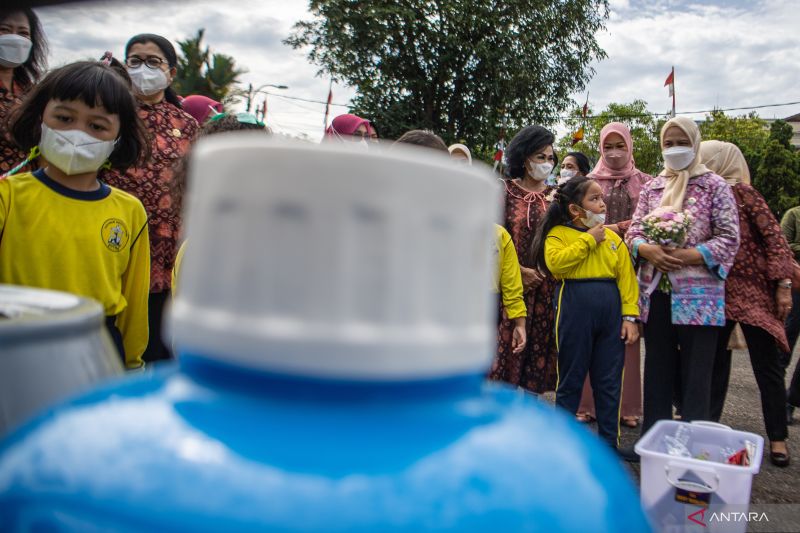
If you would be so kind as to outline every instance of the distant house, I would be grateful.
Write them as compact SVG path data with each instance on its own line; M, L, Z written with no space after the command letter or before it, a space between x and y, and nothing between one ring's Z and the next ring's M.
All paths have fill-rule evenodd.
M794 134L791 140L791 144L797 149L800 149L800 113L788 117L781 120L783 120L791 125L793 129ZM771 124L775 119L767 119L767 122Z

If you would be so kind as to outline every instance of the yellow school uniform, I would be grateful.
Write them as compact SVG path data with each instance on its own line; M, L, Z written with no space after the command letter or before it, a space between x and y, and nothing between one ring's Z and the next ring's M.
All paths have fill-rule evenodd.
M527 313L526 307L523 297L523 288L520 267L517 254L510 234L502 226L495 224L496 234L495 242L497 253L497 263L493 289L495 293L500 293L509 319L525 317Z
M559 280L582 279L616 279L622 303L622 316L639 316L638 302L639 294L639 287L627 247L619 236L609 229L605 229L605 240L598 244L594 237L582 230L564 225L557 225L548 233L545 244L545 260L548 268L555 279Z
M148 342L149 247L146 213L140 201L127 193L104 184L95 191L78 191L67 188L49 178L42 169L32 173L19 174L0 181L0 283L4 283L59 290L94 299L103 304L106 316L117 316L116 324L122 335L127 367L134 368L142 365L141 356Z

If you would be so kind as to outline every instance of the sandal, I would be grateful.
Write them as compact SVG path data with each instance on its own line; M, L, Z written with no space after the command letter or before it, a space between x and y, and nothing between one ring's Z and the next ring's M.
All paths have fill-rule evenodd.
M621 424L629 428L634 428L638 427L639 423L639 418L635 416L625 416L620 419Z
M576 419L578 422L585 423L591 423L595 421L594 417L588 413L580 413L576 415Z

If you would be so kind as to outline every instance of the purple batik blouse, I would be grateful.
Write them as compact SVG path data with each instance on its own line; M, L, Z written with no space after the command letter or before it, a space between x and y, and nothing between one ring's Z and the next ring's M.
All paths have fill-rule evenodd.
M695 219L688 232L686 247L694 247L702 254L705 264L688 266L668 274L671 285L671 308L672 324L679 325L720 326L725 325L725 280L732 267L739 245L739 221L736 203L732 190L722 177L710 172L689 179L683 206ZM649 310L650 298L658 273L653 265L639 257L638 249L641 244L648 243L643 231L642 218L660 206L666 183L666 177L658 176L646 184L641 192L639 202L626 237L632 255L639 263L638 275L640 287L640 307L642 320L646 322Z

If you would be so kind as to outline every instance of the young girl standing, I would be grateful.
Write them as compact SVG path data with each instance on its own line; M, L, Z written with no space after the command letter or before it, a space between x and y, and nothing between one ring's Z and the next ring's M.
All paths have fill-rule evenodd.
M104 305L107 325L128 369L139 367L148 338L147 299L149 280L149 248L146 213L141 203L133 196L109 186L97 179L101 166L123 170L138 161L147 146L146 133L136 114L136 103L122 78L109 67L97 62L79 62L51 71L11 116L10 131L16 143L27 152L35 147L41 152L38 170L14 175L0 182L0 282L65 291L95 299Z
M593 180L578 175L559 187L534 240L534 262L539 268L552 274L559 284L556 293L556 338L558 353L558 382L556 392L556 404L575 416L578 408L585 379L588 373L593 383L599 435L615 449L619 443L619 413L625 345L638 342L638 286L631 259L623 241L617 234L603 226L606 208L601 187Z

